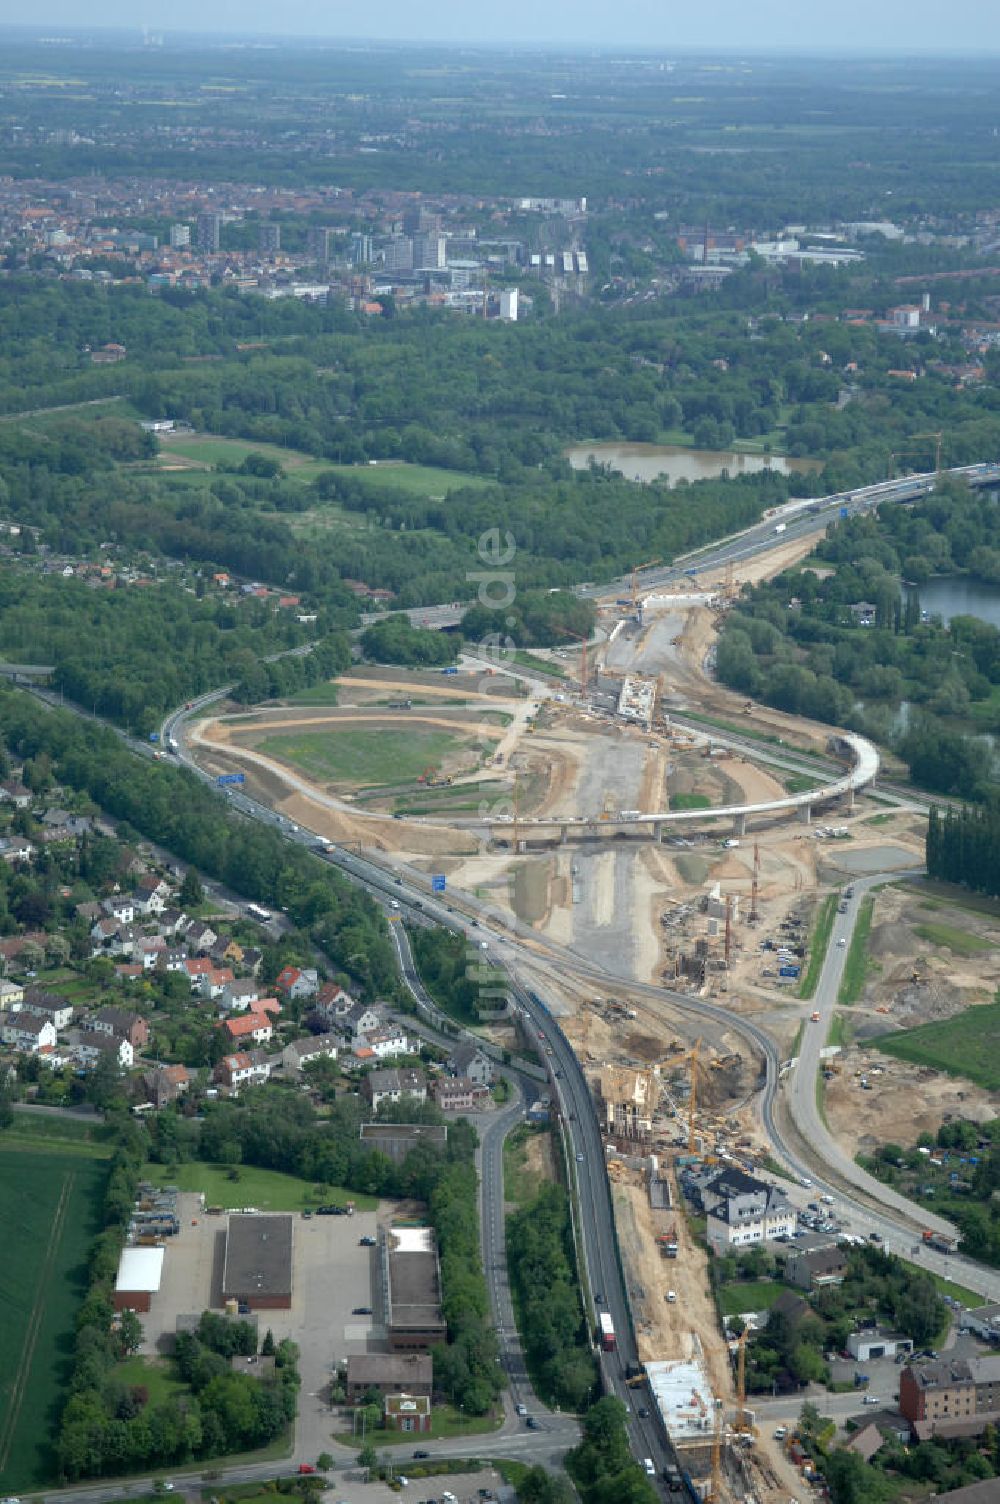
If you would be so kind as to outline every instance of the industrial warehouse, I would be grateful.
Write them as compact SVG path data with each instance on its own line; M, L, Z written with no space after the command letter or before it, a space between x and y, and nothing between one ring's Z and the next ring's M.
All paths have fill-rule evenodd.
M387 1335L391 1351L425 1350L446 1339L446 1326L441 1310L441 1285L439 1264L433 1230L425 1226L401 1225L388 1229L379 1251L380 1275L383 1289Z
M288 1215L233 1214L229 1217L222 1280L222 1295L225 1300L234 1299L251 1310L290 1309L292 1298L292 1217Z

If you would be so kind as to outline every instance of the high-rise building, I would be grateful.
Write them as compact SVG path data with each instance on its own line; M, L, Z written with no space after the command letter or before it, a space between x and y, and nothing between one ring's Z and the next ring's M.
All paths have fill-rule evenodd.
M198 216L196 229L197 243L198 248L204 252L210 253L217 253L220 248L222 217L219 213L207 212Z
M412 240L405 236L393 236L381 245L381 253L384 267L387 272L394 273L412 271L414 264L414 245Z
M412 264L415 269L437 269L444 268L446 264L446 249L447 243L444 237L437 232L416 234L413 239Z
M175 223L170 226L169 237L169 243L172 249L182 249L190 246L191 238L190 225L183 223Z
M501 320L515 322L518 317L518 305L519 297L518 288L501 289L499 301L499 316Z
M356 233L351 236L351 260L353 265L367 265L373 260L373 244L372 237L367 234Z
M333 252L331 241L337 232L328 227L320 226L312 226L309 230L307 240L307 253L311 261L319 265L327 265L333 257Z
M280 225L266 220L259 224L259 248L261 255L272 256L280 251Z
M404 212L402 220L402 229L404 234L410 236L435 233L439 228L439 217L422 207L411 207Z

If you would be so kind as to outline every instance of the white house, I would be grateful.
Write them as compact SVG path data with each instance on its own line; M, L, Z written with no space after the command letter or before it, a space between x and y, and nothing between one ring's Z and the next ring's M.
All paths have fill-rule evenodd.
M145 916L161 914L167 906L171 890L163 880L153 877L137 884L132 895L136 912Z
M134 899L131 894L117 894L103 900L102 907L107 915L116 919L122 923L129 924L133 923L136 917L136 911Z
M252 979L238 979L230 982L224 986L219 1000L221 1005L230 1011L244 1011L259 1000L261 996L260 984Z
M362 1084L362 1094L376 1110L383 1101L398 1102L404 1098L420 1102L427 1101L427 1080L423 1071L414 1069L376 1069L368 1073Z
M380 1029L374 1031L358 1041L359 1046L369 1048L379 1060L409 1053L409 1039L401 1025L390 1022Z
M319 1016L328 1028L341 1024L356 1005L352 996L336 983L325 983L320 989L313 1002L311 1011Z
M34 1013L24 1009L4 1013L0 1022L0 1041L24 1053L34 1053L54 1047L56 1043L56 1029L51 1017L46 1014Z
M74 1012L74 1006L65 998L30 987L20 1001L13 1006L20 1010L39 1014L50 1018L57 1032L67 1028L71 1025Z
M237 1089L242 1086L262 1084L267 1081L271 1073L272 1063L261 1051L241 1051L223 1057L216 1069L216 1079L231 1089Z
M371 1005L356 1003L341 1019L342 1026L347 1034L355 1040L363 1040L376 1030L382 1027L385 1021L385 1010L378 1005Z
M80 1064L85 1067L93 1066L102 1055L108 1055L115 1060L120 1069L129 1069L134 1063L134 1048L127 1038L113 1036L95 1031L81 1031L73 1051Z
M707 1216L707 1238L713 1246L742 1247L783 1236L788 1236L796 1230L797 1215L783 1191L736 1168L727 1168L714 1173L700 1184L700 1199Z

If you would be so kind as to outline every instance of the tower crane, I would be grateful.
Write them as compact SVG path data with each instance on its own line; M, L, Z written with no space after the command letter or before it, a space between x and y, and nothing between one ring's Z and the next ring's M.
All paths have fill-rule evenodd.
M638 610L638 597L637 576L640 571L654 567L662 562L661 558L657 558L646 562L642 564L634 565L631 571L631 594L633 610Z
M942 447L944 435L942 431L928 431L908 436L910 440L933 439L935 443L935 474L939 474L941 470L941 461ZM892 479L896 460L904 455L924 452L920 446L910 441L905 447L890 453L889 460L889 479Z
M747 1416L746 1405L746 1347L750 1331L749 1326L744 1328L738 1340L737 1361L737 1409L734 1429L739 1434L744 1434L752 1430Z

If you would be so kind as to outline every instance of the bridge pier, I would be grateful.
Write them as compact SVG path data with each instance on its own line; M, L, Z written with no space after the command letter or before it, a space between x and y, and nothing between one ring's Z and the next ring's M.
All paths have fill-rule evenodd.
M565 824L560 827L559 840L559 844L564 846L567 842L567 827Z
M800 823L807 825L811 825L812 806L807 804L800 807L798 814Z
M733 835L736 837L743 837L746 833L746 813L741 813L734 816L733 825Z

